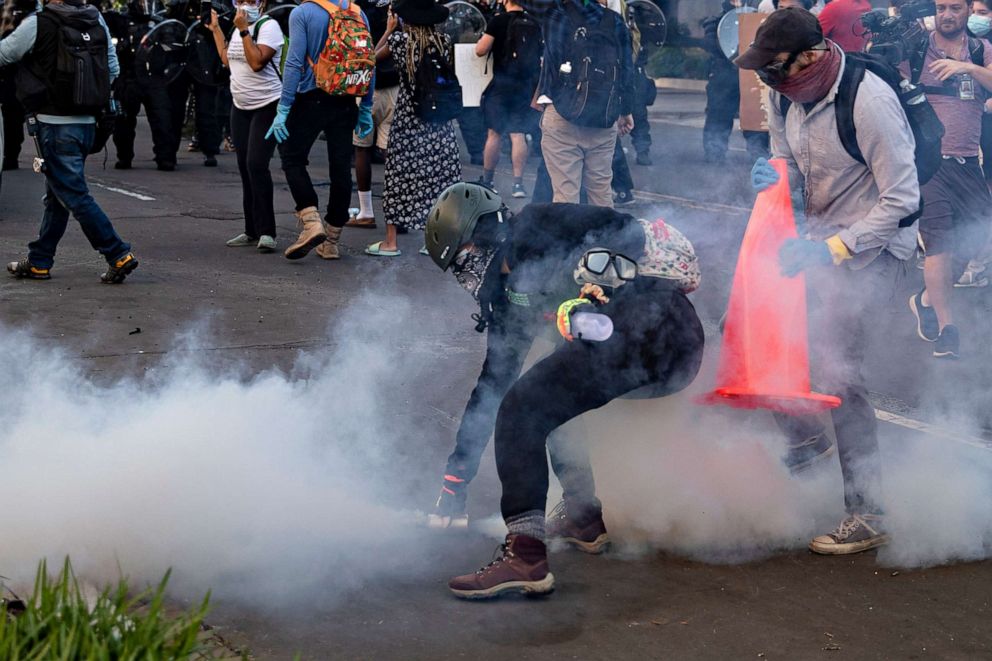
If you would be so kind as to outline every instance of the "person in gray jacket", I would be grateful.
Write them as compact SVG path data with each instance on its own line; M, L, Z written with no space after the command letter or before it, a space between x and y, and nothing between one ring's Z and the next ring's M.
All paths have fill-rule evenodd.
M784 9L773 12L759 29L751 47L736 60L741 68L753 70L772 88L769 116L772 155L787 162L793 188L802 187L806 223L800 229L801 238L787 239L778 257L783 275L793 277L805 271L808 292L810 349L814 376L819 391L842 397L843 403L831 412L843 476L847 515L834 532L814 538L809 547L816 553L848 555L887 543L880 494L880 464L875 417L862 372L869 330L879 330L879 312L893 297L897 276L914 252L916 226L900 229L900 221L918 211L920 194L914 155L915 142L910 124L892 87L867 70L854 99L854 123L864 164L849 156L839 136L835 104L847 57L837 45L825 39L816 17L802 9ZM786 462L794 469L801 469L832 450L821 421L814 416L777 416L790 444ZM765 161L759 159L751 173L756 191L776 183L779 174ZM782 95L791 103L780 103Z

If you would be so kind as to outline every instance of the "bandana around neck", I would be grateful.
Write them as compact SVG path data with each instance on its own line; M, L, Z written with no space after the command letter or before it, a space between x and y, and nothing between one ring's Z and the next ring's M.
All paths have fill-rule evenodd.
M790 76L774 88L779 92L795 103L803 104L816 103L825 97L836 82L841 67L842 59L839 48L834 43L829 43L830 47L818 61L795 74Z
M484 284L489 267L498 252L495 248L489 250L476 248L471 251L466 259L463 267L455 275L456 281L478 301Z

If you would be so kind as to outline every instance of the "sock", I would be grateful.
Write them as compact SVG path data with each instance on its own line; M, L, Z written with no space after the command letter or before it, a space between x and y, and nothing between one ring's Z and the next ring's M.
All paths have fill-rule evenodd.
M521 176L514 176L513 181L514 185L522 185L523 181L523 177Z
M510 534L521 534L534 538L543 542L545 538L545 513L540 510L534 510L506 519L506 526Z
M367 191L359 191L358 193L360 205L360 210L357 217L360 218L373 218L374 214L372 202L372 194L371 189Z
M483 181L488 184L490 184L493 182L495 174L495 169L490 170L485 168L483 176Z

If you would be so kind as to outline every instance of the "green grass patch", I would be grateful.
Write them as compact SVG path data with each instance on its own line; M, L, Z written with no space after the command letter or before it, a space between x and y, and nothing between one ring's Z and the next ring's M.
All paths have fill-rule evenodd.
M0 606L0 658L5 661L78 660L169 660L188 659L203 652L200 636L201 627L208 608L209 593L200 605L178 615L165 612L165 592L170 574L166 574L158 586L134 595L125 578L88 601L76 578L67 557L60 575L51 578L44 560L39 565L32 596L24 604L24 610L15 609L8 602Z

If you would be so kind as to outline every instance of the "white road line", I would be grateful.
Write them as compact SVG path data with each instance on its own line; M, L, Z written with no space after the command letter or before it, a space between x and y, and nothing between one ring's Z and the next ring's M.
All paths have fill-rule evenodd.
M875 413L878 420L891 423L909 429L944 439L985 450L992 450L992 443L978 437L949 430L883 410L876 408Z
M137 199L143 201L155 201L156 198L117 187L108 186L100 183L91 181L92 184L103 189Z
M718 212L749 214L752 209L733 205L728 205L717 203L710 203L672 195L656 193L636 189L633 191L635 201L640 200L649 200L659 202L668 202L682 206Z

